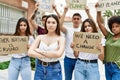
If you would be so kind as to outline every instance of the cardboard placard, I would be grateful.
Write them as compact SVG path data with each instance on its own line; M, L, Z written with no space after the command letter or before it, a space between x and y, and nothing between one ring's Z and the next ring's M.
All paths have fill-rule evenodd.
M16 54L23 53L27 52L28 38L29 37L23 36L0 36L0 55L7 54L14 54L15 53Z
M38 10L41 12L52 12L53 11L52 6L53 3L54 5L54 0L38 0L39 4Z
M74 32L73 43L74 41L74 50L77 51L90 53L97 54L101 52L97 49L97 46L100 42L101 44L101 41L102 35L98 33L94 33L80 32Z
M120 9L120 0L99 0L98 4L99 2L99 8L98 6L97 11L112 10Z
M87 0L66 0L66 2L68 6L71 10L84 10L87 2Z

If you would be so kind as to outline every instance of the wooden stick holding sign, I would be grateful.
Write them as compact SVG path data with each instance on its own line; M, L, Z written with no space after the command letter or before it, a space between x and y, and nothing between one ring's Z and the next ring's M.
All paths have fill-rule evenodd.
M27 52L28 38L29 37L23 36L0 36L0 55L9 54L14 54L15 53L16 54L23 53Z
M75 51L86 52L96 54L100 53L100 52L97 48L97 46L100 42L101 44L101 41L102 35L98 33L94 33L80 32L74 32L73 42L75 43L74 49Z
M68 6L71 10L84 10L87 2L87 0L66 0L66 2Z
M52 6L53 3L54 5L54 0L38 0L39 4L39 6L38 10L41 12L52 12L53 11Z
M100 0L98 1L99 5L97 9L97 11L112 10L119 9L120 9L120 0Z

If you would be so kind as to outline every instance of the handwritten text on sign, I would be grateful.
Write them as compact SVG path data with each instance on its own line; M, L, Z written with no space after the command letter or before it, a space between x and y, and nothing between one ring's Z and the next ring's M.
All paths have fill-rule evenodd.
M52 12L52 5L54 2L54 0L38 0L39 4L40 2L39 6L39 10L45 12Z
M87 0L66 0L66 2L70 9L74 10L78 10L83 9L81 10L85 9L86 1Z
M79 32L75 32L74 35L74 39L73 39L75 44L74 49L76 51L85 52L92 53L96 54L101 52L97 49L97 46L100 42L101 44L101 34L97 33L93 33Z
M19 53L23 53L27 52L27 50L28 38L24 36L0 36L0 54L6 54Z
M98 4L99 2L99 7L96 9L99 11L110 10L113 9L111 10L120 9L120 0L99 0Z

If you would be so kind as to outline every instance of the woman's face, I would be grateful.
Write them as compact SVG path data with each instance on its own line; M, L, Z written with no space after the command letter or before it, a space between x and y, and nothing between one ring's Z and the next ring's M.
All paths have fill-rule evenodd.
M20 21L20 31L21 33L25 33L27 28L27 24L26 23L22 21L21 23Z
M115 34L119 34L120 32L120 24L116 23L113 23L112 26L112 32Z
M93 29L89 22L85 22L84 24L84 28L85 32L93 32Z
M50 16L47 20L46 24L48 32L55 32L55 31L57 27L57 23L55 19L51 17Z

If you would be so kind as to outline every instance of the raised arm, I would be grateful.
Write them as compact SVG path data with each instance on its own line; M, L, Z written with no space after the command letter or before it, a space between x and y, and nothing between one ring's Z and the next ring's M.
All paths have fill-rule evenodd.
M90 10L87 5L85 8L85 11L88 17L89 18L93 20L95 22L93 18L90 13Z
M107 36L108 32L103 23L103 20L101 15L101 11L97 11L97 21L98 25L104 36ZM98 5L98 4L96 4L95 6L97 9Z
M32 14L30 15L29 20L32 25L32 26L34 29L35 30L39 29L38 28L38 24L35 22L34 18L35 19L38 8L38 3L35 4L35 9L34 9Z
M61 16L59 12L57 11L56 6L54 3L52 6L54 11L55 11L59 19L61 18Z
M68 10L68 9L67 5L64 9L64 11L60 19L60 28L63 33L66 33L66 29L63 25L65 16Z

